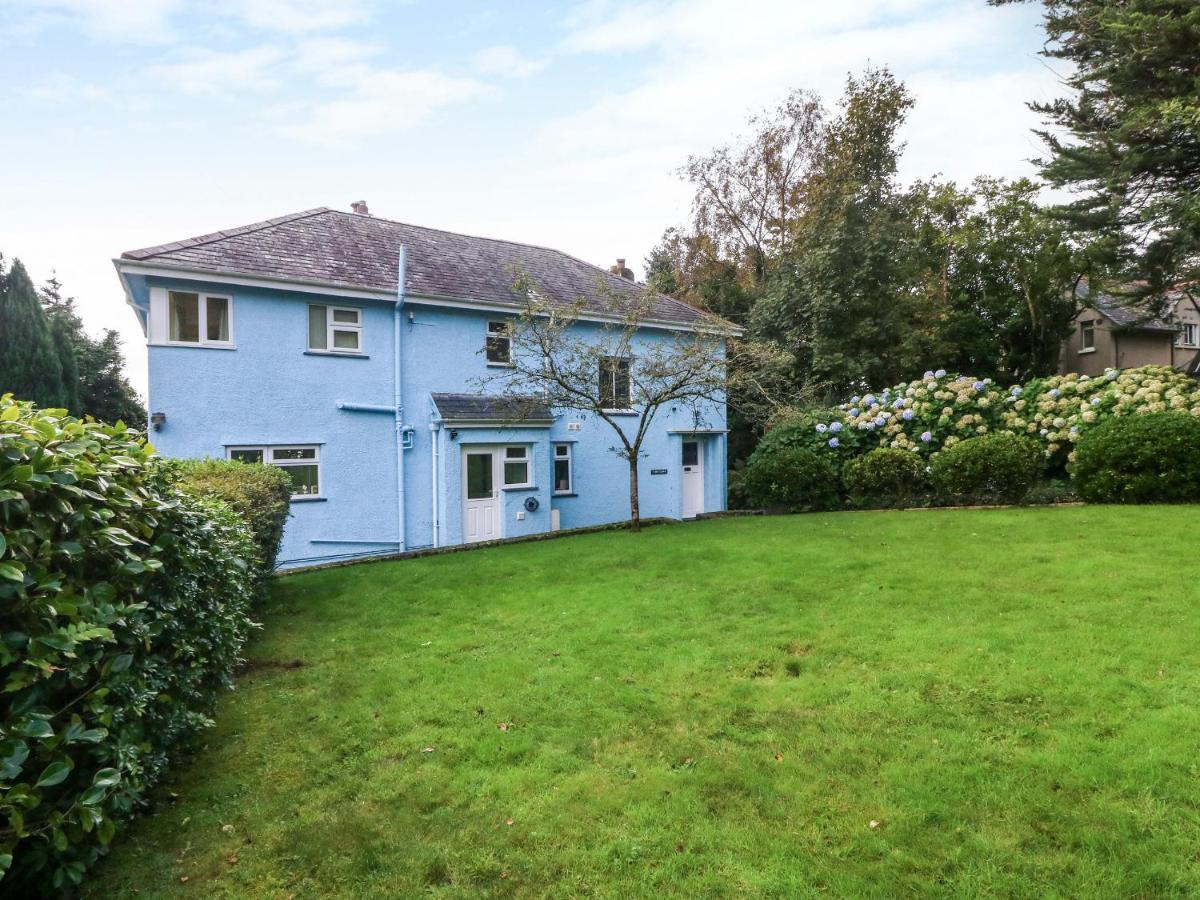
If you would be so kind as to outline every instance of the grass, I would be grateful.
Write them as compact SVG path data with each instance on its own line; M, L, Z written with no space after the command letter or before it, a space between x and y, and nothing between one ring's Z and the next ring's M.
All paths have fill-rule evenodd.
M158 814L136 822L95 875L90 896L197 897L684 897L931 896L1156 897L1200 894L1198 584L1195 507L1085 508L876 512L712 521L316 572L283 579L248 669L195 758L181 765Z

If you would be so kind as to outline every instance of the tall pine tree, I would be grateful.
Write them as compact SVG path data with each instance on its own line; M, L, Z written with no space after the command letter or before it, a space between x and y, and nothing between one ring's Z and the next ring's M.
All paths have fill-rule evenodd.
M38 298L38 294L22 263L17 259L6 272L0 267L0 349L0 393L13 393L17 399L33 401L43 407L66 408L71 401L64 380L62 362L51 329Z

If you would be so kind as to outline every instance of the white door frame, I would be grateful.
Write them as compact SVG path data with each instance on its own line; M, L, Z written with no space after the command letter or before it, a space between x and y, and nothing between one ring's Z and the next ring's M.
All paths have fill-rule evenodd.
M461 448L460 464L461 470L461 504L460 508L462 537L462 543L469 543L503 538L504 517L502 512L503 502L500 487L502 472L502 463L503 445L483 444L470 445L465 443ZM492 462L491 472L492 480L491 503L495 522L494 533L487 536L473 539L468 536L468 503L472 502L468 497L468 471L467 458L471 455L490 455Z
M704 459L705 441L698 437L684 437L680 450L681 488L681 518L693 518L705 511L705 474ZM696 448L696 465L684 465L686 449L689 444L694 444ZM693 503L689 508L689 491L698 491Z

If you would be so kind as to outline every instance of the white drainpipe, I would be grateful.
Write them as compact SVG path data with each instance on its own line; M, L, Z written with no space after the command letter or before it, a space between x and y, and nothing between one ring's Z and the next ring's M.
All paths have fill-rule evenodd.
M432 421L429 425L431 436L431 482L432 540L433 548L440 547L439 484L439 446L441 430L441 421Z
M394 388L395 434L398 484L397 495L398 548L401 552L406 550L405 495L405 474L403 441L404 415L402 397L401 356L402 319L405 294L406 268L406 247L402 245L399 250L398 269L398 285L396 302L394 310Z

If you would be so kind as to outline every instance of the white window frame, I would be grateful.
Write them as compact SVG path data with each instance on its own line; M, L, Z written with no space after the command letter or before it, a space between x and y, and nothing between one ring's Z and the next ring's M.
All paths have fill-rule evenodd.
M157 287L151 289L150 300L151 304L149 321L151 337L149 343L155 345L196 348L235 349L235 330L234 299L231 294L179 287L175 288ZM174 340L170 338L170 296L172 294L193 294L197 296L198 341ZM218 341L206 339L208 299L220 299L226 302L228 325L228 340Z
M232 461L234 452L258 451L261 455L261 463L287 469L294 466L315 466L317 470L317 492L313 494L291 494L292 502L299 502L324 499L323 489L324 483L321 462L321 445L290 444L288 445L240 445L226 447L226 457ZM314 456L310 459L275 459L275 451L286 451L289 450L312 450Z
M500 485L502 489L512 490L532 487L533 456L532 448L527 445L503 445L501 449L501 460ZM525 481L520 483L507 483L507 467L509 463L522 463L525 467ZM509 451L521 451L522 457L509 457Z
M1176 346L1184 348L1195 348L1200 346L1200 324L1184 322L1180 326L1180 330L1177 336ZM1190 333L1190 341L1188 338Z
M1082 354L1096 352L1096 347L1095 338L1096 320L1086 320L1079 323L1080 346L1078 353ZM1090 343L1085 343L1085 338L1090 338Z
M486 364L492 367L502 367L509 368L513 367L512 358L512 325L510 321L504 320L490 319L486 324L484 353ZM489 346L493 340L503 340L507 346L506 361L494 361L488 358ZM500 326L501 330L493 331L493 326Z
M552 468L551 474L553 494L561 496L573 494L575 490L573 458L573 445L569 443L555 443L553 447ZM557 468L559 461L565 461L567 466L567 490L558 489Z
M364 351L363 346L363 311L361 307L340 306L323 303L308 303L308 314L311 320L313 307L325 308L326 330L326 348L312 347L311 342L306 338L308 352L336 355L362 355ZM334 335L336 331L351 332L356 334L358 347L353 349L335 347ZM334 315L338 312L348 312L356 315L356 323L337 322Z

